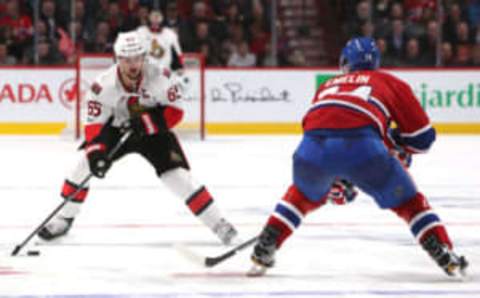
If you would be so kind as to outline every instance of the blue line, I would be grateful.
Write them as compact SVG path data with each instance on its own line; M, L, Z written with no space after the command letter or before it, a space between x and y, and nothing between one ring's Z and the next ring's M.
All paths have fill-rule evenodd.
M392 296L403 296L407 297L424 296L474 296L478 297L480 294L480 289L474 289L472 290L371 290L331 291L288 291L266 292L222 292L174 293L140 294L90 294L68 295L35 295L1 296L5 298L93 298L169 298L192 297L242 297L246 296L259 297L316 297L321 296L325 297L334 296L343 296L347 295L354 296L364 296L366 295L379 297Z

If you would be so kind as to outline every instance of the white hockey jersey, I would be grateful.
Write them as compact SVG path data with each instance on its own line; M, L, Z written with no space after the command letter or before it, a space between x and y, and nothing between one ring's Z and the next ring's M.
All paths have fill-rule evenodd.
M172 80L170 75L170 71L153 64L145 63L144 65L142 78L139 83L136 90L128 90L121 80L118 71L117 64L115 64L97 77L87 94L87 102L86 125L102 124L106 123L111 116L114 116L112 125L119 128L124 122L130 118L128 104L133 100L137 101L141 106L148 107L153 107L159 105L166 105L181 109L180 96L178 89Z
M178 56L182 54L177 35L175 31L169 28L164 27L160 32L153 32L146 26L142 26L137 29L137 31L144 41L148 52L149 56L153 62L163 67L170 69L172 61L172 47L174 48Z

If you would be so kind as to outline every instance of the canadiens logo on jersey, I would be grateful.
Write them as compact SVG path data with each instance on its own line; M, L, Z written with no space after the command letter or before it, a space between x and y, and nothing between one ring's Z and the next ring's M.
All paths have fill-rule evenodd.
M165 49L160 45L156 39L152 39L151 43L150 54L152 56L158 59L163 57L165 53Z

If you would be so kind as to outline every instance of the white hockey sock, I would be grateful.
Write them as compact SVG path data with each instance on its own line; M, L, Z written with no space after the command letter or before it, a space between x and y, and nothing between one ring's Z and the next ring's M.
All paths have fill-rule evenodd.
M216 205L214 200L206 188L196 181L195 181L188 170L182 168L178 168L167 172L161 176L163 182L168 189L187 204L190 210L208 227L213 230L216 225L221 221L222 217L219 210Z
M72 218L76 216L80 211L81 205L81 203L75 202L67 202L63 208L58 212L58 215L65 218Z

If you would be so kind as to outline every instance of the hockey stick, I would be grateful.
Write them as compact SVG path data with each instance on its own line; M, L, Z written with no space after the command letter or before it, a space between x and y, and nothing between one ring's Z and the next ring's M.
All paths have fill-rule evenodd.
M62 203L57 206L49 215L48 217L43 220L41 224L37 226L37 228L30 233L23 242L15 246L15 247L11 253L11 256L16 256L27 243L48 223L58 212L80 192L85 184L90 180L93 175L92 173L89 173L81 182L78 186L77 190L64 199ZM127 140L133 131L127 130L122 136L115 146L112 149L107 156L108 159L112 159L113 157Z
M234 256L240 251L250 246L256 242L259 236L254 236L254 237L240 244L224 253L217 256L209 257L200 256L186 247L181 245L176 246L177 250L189 259L203 266L210 268L215 266Z

